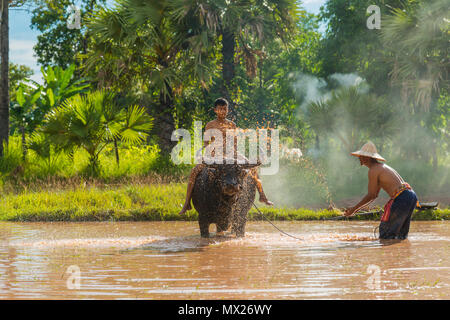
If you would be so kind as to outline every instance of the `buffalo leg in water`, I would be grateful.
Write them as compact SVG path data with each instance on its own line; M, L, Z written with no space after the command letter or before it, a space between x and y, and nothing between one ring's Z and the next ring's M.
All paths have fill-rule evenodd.
M209 223L199 221L199 225L200 229L201 237L205 238L209 238Z

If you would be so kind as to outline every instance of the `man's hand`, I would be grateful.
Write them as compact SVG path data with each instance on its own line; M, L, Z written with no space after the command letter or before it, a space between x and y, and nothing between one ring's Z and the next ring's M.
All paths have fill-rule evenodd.
M350 216L354 214L354 209L352 206L351 208L347 208L344 213L345 216Z

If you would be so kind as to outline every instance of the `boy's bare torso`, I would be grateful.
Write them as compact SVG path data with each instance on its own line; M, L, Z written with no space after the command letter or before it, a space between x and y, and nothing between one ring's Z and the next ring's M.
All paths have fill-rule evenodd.
M224 140L225 139L227 130L232 130L237 128L236 124L232 121L226 119L223 121L221 121L217 119L216 119L207 123L205 130L213 129L217 129L221 131L223 135Z
M216 119L207 123L205 130L214 129L220 130L222 133L223 152L225 153L226 147L226 138L227 130L233 130L237 129L237 128L236 124L232 121L226 119L222 121L217 119ZM211 141L204 144L206 145L210 143L213 143L215 139L212 137Z

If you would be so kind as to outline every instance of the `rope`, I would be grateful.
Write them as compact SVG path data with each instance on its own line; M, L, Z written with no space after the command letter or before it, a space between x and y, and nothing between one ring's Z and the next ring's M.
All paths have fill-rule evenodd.
M363 208L371 204L375 199L373 199L368 202L362 205L356 209L354 211L352 215L351 216L357 215L356 214L357 212Z
M373 233L374 237L374 238L378 238L376 234L376 230L379 229L379 226L376 226L374 229Z
M292 235L282 230L270 221L258 208L255 204L253 200L252 203L254 207L255 207L259 214L275 228L280 232L292 238L299 240L305 240ZM376 234L376 230L380 227L378 226L376 226L373 232L374 236L374 238L377 238ZM373 214L373 212L369 212L360 214L358 215L369 214ZM376 212L374 213L380 213L378 212L380 211Z
M344 219L348 219L352 217L362 216L369 215L377 214L383 212L380 210L377 211L361 212L362 213L354 214L350 216L341 215L329 218L320 219L323 220L335 220Z
M276 229L281 233L287 236L298 240L302 240L303 241L304 239L299 238L292 235L284 231L271 222L269 218L268 218L263 214L252 200L248 199L249 200L250 200L257 211L260 215ZM358 210L359 210L363 207L366 206L372 202L373 200L357 209ZM372 214L372 212L369 212L360 214L358 215L368 214ZM231 205L230 207L227 203L223 203L226 204L231 210ZM374 231L374 235L375 235L375 232L378 227L376 227ZM351 216L356 216L356 214L354 214L358 211L354 211L356 212ZM341 216L340 216L336 218L341 218ZM373 237L377 238L376 237L376 236Z
M255 207L259 214L275 228L281 233L298 240L305 240L300 238L299 238L289 234L288 233L284 231L279 228L268 219L258 208L255 204L253 200L252 202L253 206Z
M365 204L362 206L356 209L353 215L357 215L356 213L365 206L369 205L369 204L375 200L376 199L374 199L370 201L366 204ZM376 230L380 227L376 226L374 229L373 234L375 239L376 238L377 238L376 234ZM376 212L379 213L381 213L381 211Z

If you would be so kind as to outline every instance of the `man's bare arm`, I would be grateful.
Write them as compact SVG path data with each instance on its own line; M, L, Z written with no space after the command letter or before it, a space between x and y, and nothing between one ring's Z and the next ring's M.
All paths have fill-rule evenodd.
M345 215L348 216L353 214L359 209L363 207L377 198L380 190L380 187L378 181L378 177L379 173L375 170L369 170L368 177L369 175L368 192L360 202L353 207L346 210Z

